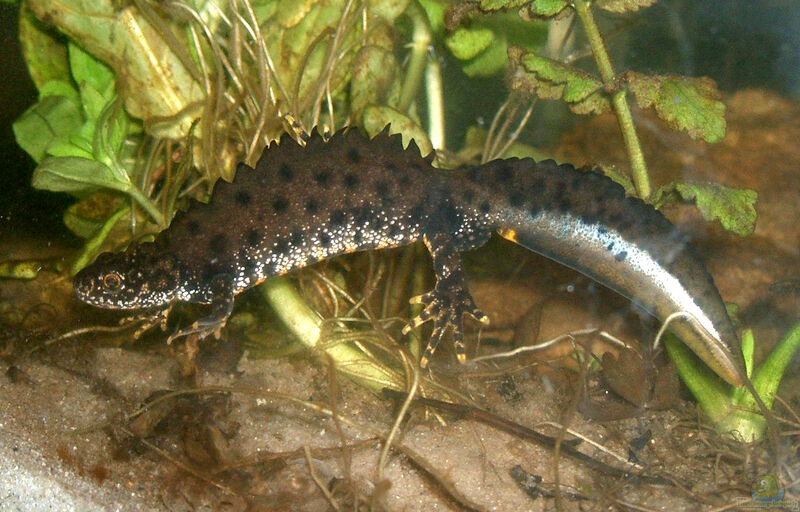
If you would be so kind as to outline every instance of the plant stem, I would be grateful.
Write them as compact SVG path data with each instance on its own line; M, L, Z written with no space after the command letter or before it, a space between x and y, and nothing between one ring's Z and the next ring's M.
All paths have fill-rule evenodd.
M259 287L262 296L266 298L278 316L300 341L304 345L311 350L318 351L321 331L320 327L322 320L317 313L308 306L289 279L282 277L273 277ZM376 392L385 387L402 388L402 379L378 365L362 352L345 343L337 343L324 348L325 354L331 358L337 370L342 372L360 384Z
M432 146L436 151L445 148L445 132L443 91L441 73L441 65L436 59L430 59L427 64L425 76L426 93L428 108L428 129L429 137Z
M135 186L131 185L127 192L131 197L135 201L145 210L160 227L166 227L165 218L154 203Z
M646 164L639 140L636 132L632 116L627 100L625 89L612 94L611 101L616 113L630 161L632 178L638 194L642 199L648 199L651 193L651 188ZM616 76L608 54L590 8L589 2L585 0L573 0L572 4L586 34L602 79L607 88L613 86Z
M400 99L397 106L398 111L406 113L417 93L426 66L427 54L432 38L431 30L424 15L416 2L411 1L407 12L411 19L413 27L413 33L411 47L411 54L404 81L401 88Z

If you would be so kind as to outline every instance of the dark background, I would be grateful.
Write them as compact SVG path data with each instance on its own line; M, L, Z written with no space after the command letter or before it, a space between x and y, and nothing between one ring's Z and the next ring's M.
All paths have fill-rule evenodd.
M60 220L61 213L71 199L66 195L35 191L30 185L30 177L35 165L32 159L16 145L11 125L15 119L37 100L37 92L27 72L17 36L17 18L18 6L0 2L0 236L6 236L12 232L63 239L67 235ZM0 252L0 262L4 258Z

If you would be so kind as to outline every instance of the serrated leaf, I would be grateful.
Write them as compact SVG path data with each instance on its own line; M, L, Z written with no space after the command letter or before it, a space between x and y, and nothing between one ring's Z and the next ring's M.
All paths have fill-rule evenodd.
M66 192L76 194L83 194L94 191L100 188L108 188L128 193L131 189L131 183L127 175L121 179L119 175L107 166L94 160L74 157L50 157L43 160L35 170L32 179L32 184L35 188L59 192Z
M594 5L604 10L616 13L633 12L638 11L640 8L649 7L659 0L597 0Z
M510 74L511 78L509 82L512 89L523 94L535 95L543 99L560 99L568 103L572 111L580 114L601 113L610 109L610 103L603 90L603 83L593 75L554 60L542 57L518 47L511 47L509 51L509 58L515 64L512 68ZM517 66L521 66L523 73L518 73Z
M756 191L748 189L739 189L726 187L718 184L705 184L704 185L677 183L676 190L684 199L694 201L705 220L718 220L725 229L741 236L749 236L754 232L757 215L755 205L758 199L758 195Z
M711 143L719 142L724 138L726 129L725 114L725 106L719 99L719 94L713 81L706 78L690 78L672 75L646 75L630 72L627 75L629 89L633 94L638 104L643 108L654 108L658 116L677 130L685 130L693 139L702 139Z
M468 28L460 27L447 37L445 43L455 57L461 60L466 60L471 59L476 56L490 46L494 38L494 34L491 29L483 27Z
M31 107L13 123L13 129L17 142L35 161L39 162L45 157L47 149L55 140L67 138L83 124L83 118L77 104L65 96L49 96L44 98Z
M369 107L364 111L363 120L364 128L371 138L379 133L389 124L391 134L401 133L404 147L408 147L413 139L422 156L426 156L434 151L431 143L422 127L411 119L396 110L389 107L381 106Z

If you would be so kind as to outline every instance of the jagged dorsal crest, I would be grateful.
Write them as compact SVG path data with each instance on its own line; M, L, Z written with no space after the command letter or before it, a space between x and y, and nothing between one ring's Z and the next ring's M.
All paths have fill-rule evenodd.
M400 168L407 167L430 166L435 156L433 152L423 158L416 143L413 139L404 150L402 134L390 134L390 125L388 125L371 140L360 128L350 127L339 130L327 139L314 127L306 140L305 147L289 136L284 134L277 143L272 144L266 148L259 159L257 168L274 159L283 158L301 161L308 160L318 157L354 165L371 160L393 161Z

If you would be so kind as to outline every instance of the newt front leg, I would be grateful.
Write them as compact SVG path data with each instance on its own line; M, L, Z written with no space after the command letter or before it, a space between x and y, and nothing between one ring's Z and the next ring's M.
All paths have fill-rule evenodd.
M209 290L211 295L211 313L206 317L199 319L189 326L174 333L166 340L169 345L173 340L190 335L196 335L201 339L206 337L211 334L218 338L221 330L225 325L233 310L235 292L231 276L227 274L218 274L212 278Z

